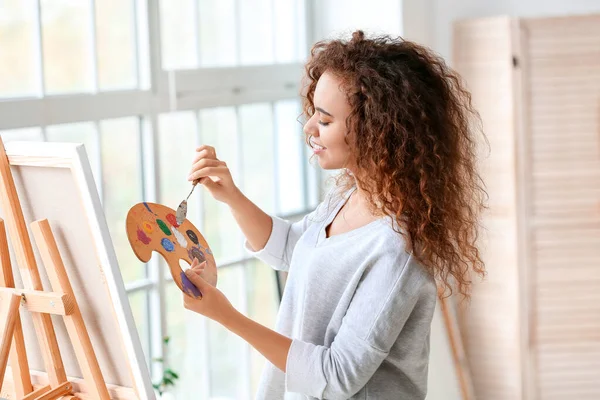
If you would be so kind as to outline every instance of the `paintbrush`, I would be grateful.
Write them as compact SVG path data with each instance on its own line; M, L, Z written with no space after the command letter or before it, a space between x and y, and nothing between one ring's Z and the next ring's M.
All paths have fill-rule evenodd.
M193 183L192 189L191 190L187 197L181 202L177 209L176 214L176 220L177 224L181 225L185 220L187 215L187 201L191 195L195 188L199 182L199 180L195 180Z

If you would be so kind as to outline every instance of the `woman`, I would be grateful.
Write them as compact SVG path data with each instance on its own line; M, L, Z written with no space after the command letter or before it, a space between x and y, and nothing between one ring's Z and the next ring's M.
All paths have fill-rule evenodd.
M333 190L312 214L293 224L265 214L236 188L226 164L218 159L213 148L205 146L199 148L188 180L199 180L217 200L227 203L246 237L248 250L275 268L289 273L274 332L238 313L220 291L204 280L214 274L195 260L186 274L205 296L200 300L185 296L185 307L215 320L250 343L268 359L257 396L261 399L322 398L331 399L422 399L426 396L430 329L438 288L468 296L471 272L482 274L485 270L476 246L478 220L485 194L476 171L476 139L472 122L477 121L468 93L445 63L426 49L409 41L387 37L368 38L358 30L349 41L335 40L316 43L306 66L307 86L303 104L304 114L308 119L303 129L321 168L343 170Z

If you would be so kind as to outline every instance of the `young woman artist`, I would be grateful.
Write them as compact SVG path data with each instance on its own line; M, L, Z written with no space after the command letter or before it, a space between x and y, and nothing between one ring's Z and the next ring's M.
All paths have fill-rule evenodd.
M202 300L184 296L184 307L215 320L256 348L268 360L256 399L424 399L427 391L430 328L438 291L456 291L468 297L471 275L485 272L476 244L479 216L486 196L476 169L477 117L468 94L456 74L428 49L400 38L382 37L368 38L359 30L350 39L319 42L313 47L306 69L307 86L303 97L304 133L322 169L342 170L334 188L316 210L295 224L267 215L238 190L224 161L218 159L214 147L198 147L188 180L199 180L217 201L226 202L247 239L247 250L276 269L289 272L274 331L238 313L219 289L206 282L206 277L216 275L195 260L186 274L203 294Z

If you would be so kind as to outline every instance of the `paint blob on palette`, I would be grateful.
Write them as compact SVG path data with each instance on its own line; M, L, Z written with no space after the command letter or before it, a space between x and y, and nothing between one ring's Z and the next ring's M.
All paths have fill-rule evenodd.
M145 262L149 261L154 250L163 256L169 266L170 272L177 286L185 293L197 299L203 295L191 282L180 267L179 261L182 259L191 264L194 258L206 263L202 276L211 285L216 286L217 280L217 270L215 261L211 251L205 239L190 221L186 219L182 224L178 224L176 218L176 212L172 209L163 205L143 202L135 205L129 210L126 221L127 236L134 252L140 261Z

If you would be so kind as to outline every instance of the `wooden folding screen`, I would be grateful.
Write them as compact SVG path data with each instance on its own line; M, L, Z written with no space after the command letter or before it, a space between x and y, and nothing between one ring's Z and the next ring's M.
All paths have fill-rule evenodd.
M491 18L459 22L455 24L453 66L462 75L473 95L474 104L480 112L490 148L481 145L482 169L490 198L482 235L482 243L488 274L484 282L476 282L470 306L461 314L461 324L477 398L487 400L549 399L582 400L600 399L600 15L535 19Z

